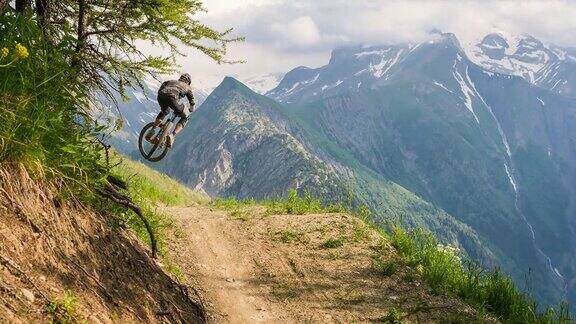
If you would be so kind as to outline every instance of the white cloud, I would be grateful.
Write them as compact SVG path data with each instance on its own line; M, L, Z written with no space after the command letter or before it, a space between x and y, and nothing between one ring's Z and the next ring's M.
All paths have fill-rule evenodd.
M337 0L208 0L204 3L209 12L199 18L210 25L220 28L235 27L236 34L246 36L246 43L231 45L230 50L230 59L247 59L247 64L221 67L196 53L178 61L199 80L214 85L226 75L232 75L242 78L253 75L283 72L300 65L316 66L327 63L331 49L339 46L363 43L368 44L423 40L428 37L428 32L434 28L455 33L464 44L474 42L487 33L499 30L515 33L529 33L542 40L560 45L576 47L576 2L556 0L511 0L507 1L487 0L481 1L459 0L446 1L422 0L406 1L396 0L366 0L360 1Z
M204 7L208 9L207 16L220 16L226 14L230 14L238 11L239 10L244 10L260 6L271 5L278 4L284 2L281 0L209 0L204 2Z
M301 16L285 24L277 23L270 26L271 32L279 36L279 39L289 41L286 45L298 47L305 46L312 46L322 41L322 38L319 30L317 26L310 16Z

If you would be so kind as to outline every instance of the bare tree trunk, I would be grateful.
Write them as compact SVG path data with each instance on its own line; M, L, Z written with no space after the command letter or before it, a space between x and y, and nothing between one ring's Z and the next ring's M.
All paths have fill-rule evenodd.
M8 3L8 0L0 0L0 13L1 15L4 11L4 9Z
M83 49L85 45L85 17L86 5L85 0L78 0L78 14L77 37L75 51L76 54L80 54ZM72 67L78 67L80 63L80 55L75 55L71 63Z
M48 27L50 4L49 0L36 0L35 2L37 17L38 15L38 22L41 27L43 31L44 36L48 39L49 37L49 32Z
M37 0L35 1L36 7L36 12L39 18L42 19L46 19L49 12L49 0Z
M86 9L85 0L78 0L79 7L78 12L78 17L77 36L76 53L79 53L82 49L84 45L84 41L85 35L84 36L85 20L85 13Z
M16 11L19 13L23 13L31 7L31 1L29 0L16 0Z

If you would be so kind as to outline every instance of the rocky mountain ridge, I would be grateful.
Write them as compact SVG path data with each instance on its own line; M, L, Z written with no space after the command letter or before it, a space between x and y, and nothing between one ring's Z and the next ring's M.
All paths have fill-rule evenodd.
M487 35L478 43L474 46L467 48L467 54L472 61L490 71L519 76L534 84L570 97L576 97L576 50L545 43L528 34L516 35L508 35L504 33L493 33Z

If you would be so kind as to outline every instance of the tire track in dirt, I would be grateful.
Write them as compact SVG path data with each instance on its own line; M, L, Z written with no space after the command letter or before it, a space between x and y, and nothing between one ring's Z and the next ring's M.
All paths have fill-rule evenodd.
M185 275L193 281L196 287L201 287L202 296L207 302L209 315L214 322L241 323L247 323L294 322L283 309L266 298L267 292L259 281L259 271L254 260L251 255L253 251L260 251L263 247L259 245L253 234L244 232L240 222L231 220L224 212L216 212L203 208L174 208L169 211L178 223L182 233L176 233L176 237L170 244L171 252L178 262Z
M416 270L409 267L400 260L396 252L382 236L357 218L342 214L300 215L266 215L261 209L243 210L241 219L235 219L225 212L206 207L166 208L166 212L172 215L176 225L168 243L171 258L183 271L187 285L197 288L207 308L209 323L367 323L391 321L437 323L455 322L462 323L496 322L478 315L475 311L457 299L435 294L419 278ZM386 272L374 264L388 265Z

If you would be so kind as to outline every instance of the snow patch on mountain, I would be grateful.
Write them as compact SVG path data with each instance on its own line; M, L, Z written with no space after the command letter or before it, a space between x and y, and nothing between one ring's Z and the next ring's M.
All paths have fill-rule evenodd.
M381 78L387 74L387 73L398 61L403 52L403 49L399 49L393 59L388 59L388 60L383 57L381 62L373 67L372 64L370 69L375 78Z
M283 73L272 73L274 74L269 74L258 76L254 76L243 80L243 83L256 92L260 94L264 94L268 92L278 86L284 75Z
M546 44L528 34L518 35L512 35L502 32L489 34L474 44L470 43L463 48L471 61L489 71L522 77L531 83L562 93L561 86L565 85L567 81L558 75L563 68L563 64L567 62L574 62L574 59L566 49L550 44Z
M323 91L337 87L344 82L341 80L339 80L334 83L329 85L323 85L321 89Z
M455 93L449 89L441 83L440 83L435 80L434 79L434 84L447 91L451 93Z
M462 76L458 70L457 63L462 60L459 54L454 62L453 67L453 76L460 86L462 92L464 96L464 103L467 108L473 115L478 125L480 122L473 108L473 104L472 97L475 96L474 91L472 91L471 87ZM469 82L470 79L468 75L468 67L466 66L466 78Z
M366 51L358 53L353 54L356 58L360 58L366 56L383 56L391 50L390 48L386 48L388 49L376 50Z

